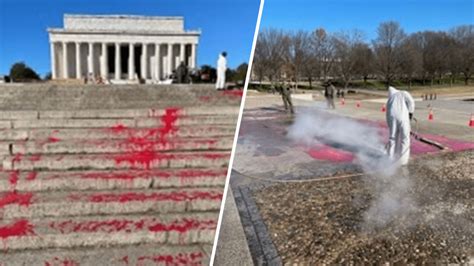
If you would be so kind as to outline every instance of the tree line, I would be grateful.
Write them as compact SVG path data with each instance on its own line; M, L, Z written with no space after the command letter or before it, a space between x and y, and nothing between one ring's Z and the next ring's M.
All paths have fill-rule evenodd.
M468 85L474 70L474 25L464 25L455 27L447 31L423 31L407 34L397 21L382 22L378 27L376 38L368 43L364 38L364 33L358 29L330 33L322 28L318 28L311 32L302 30L296 31L284 31L279 29L269 28L263 30L259 33L254 54L252 73L253 80L261 82L265 80L272 82L284 79L290 79L297 84L301 81L308 81L311 88L314 81L319 80L324 81L338 79L346 89L353 80L364 80L364 87L369 79L378 79L388 86L397 81L405 83L410 87L415 80L424 85L432 85L449 79L449 83L453 84L457 79L462 79L464 84Z

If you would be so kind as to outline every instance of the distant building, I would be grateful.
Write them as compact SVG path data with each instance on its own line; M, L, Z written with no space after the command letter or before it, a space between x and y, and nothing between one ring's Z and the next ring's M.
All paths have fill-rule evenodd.
M64 15L64 28L48 28L51 51L51 67L52 79L82 79L90 76L102 78L118 82L132 81L138 78L146 80L161 80L169 76L177 67L182 60L190 68L196 68L196 53L200 31L185 31L183 17L162 17L115 15Z

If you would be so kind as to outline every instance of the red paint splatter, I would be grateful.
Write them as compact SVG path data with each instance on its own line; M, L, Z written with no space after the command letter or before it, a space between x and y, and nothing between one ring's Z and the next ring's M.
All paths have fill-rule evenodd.
M19 153L15 154L15 155L13 159L12 160L13 165L15 162L21 162L23 154Z
M101 221L94 220L86 221L77 221L69 220L57 222L54 221L49 223L49 229L56 230L63 234L76 233L89 233L104 232L108 233L127 232L134 232L142 230L147 230L150 232L175 232L184 233L191 230L214 230L217 224L215 220L204 220L184 219L167 222L160 221L155 218L148 219L131 220L125 219L117 219Z
M109 128L112 132L116 133L120 133L125 131L129 128L122 124L118 124L114 126Z
M29 221L25 219L21 219L9 225L1 226L0 227L0 238L4 239L4 240L10 237L18 237L30 235L35 235L34 231L34 227L33 225L29 223Z
M137 265L142 266L147 261L151 261L158 265L162 264L179 266L180 265L202 265L202 260L205 256L199 252L193 252L195 253L186 254L180 253L176 255L161 255L143 256L139 257L137 261Z
M114 159L117 165L124 163L124 162L133 167L141 166L147 168L145 169L150 169L155 163L159 163L163 160L167 160L175 158L175 155L171 154L162 154L151 151L145 151L126 153L122 155L114 155Z
M36 155L32 155L28 158L31 162L35 162L40 160L41 159L41 155L39 154L34 154Z
M2 208L8 205L15 204L17 204L23 206L28 206L30 205L32 200L33 194L29 192L20 193L16 191L11 191L13 192L8 192L4 194L3 195L0 199L0 208Z
M26 178L27 181L31 181L36 179L38 173L36 172L32 172L28 173L28 174Z
M128 256L125 256L119 260L122 261L127 265L129 264L129 260Z
M167 139L171 135L176 133L178 129L176 123L179 117L180 108L166 108L164 114L160 117L161 127L153 128L146 131L144 135L138 135L132 131L128 131L129 136L123 143L129 152L123 155L119 155L113 156L117 165L125 162L135 167L140 166L150 169L154 162L160 162L161 160L173 158L173 155L165 154L161 154L158 152L154 151L156 144L160 144L164 146L171 146ZM117 125L111 130L116 133L122 132L125 129L119 125Z
M57 257L53 257L55 258L51 261L45 261L45 266L51 266L55 265L60 266L58 265L65 266L79 266L80 264L73 260L68 258L62 259L61 259Z
M243 97L243 90L224 90L226 91L221 91L222 95L231 97L232 98L239 98Z
M52 136L49 137L47 142L50 143L55 143L60 141L60 139Z
M336 162L349 162L353 161L354 157L352 153L327 146L322 146L317 148L313 148L308 151L308 153L312 158L320 160L324 160Z
M19 172L20 174L19 170L15 170L10 172L9 181L12 186L15 187L19 179Z
M100 193L89 195L85 195L73 194L69 196L69 199L76 201L83 199L96 203L118 202L123 203L137 201L174 201L178 202L182 201L205 200L222 200L222 193L218 192L204 192L198 191L186 192L165 192L143 193L134 193L136 192L118 194L120 193Z

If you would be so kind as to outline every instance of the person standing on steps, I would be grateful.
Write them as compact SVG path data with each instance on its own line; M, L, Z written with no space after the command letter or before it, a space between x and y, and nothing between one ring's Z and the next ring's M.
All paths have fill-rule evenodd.
M217 74L216 89L219 90L224 90L225 88L226 73L227 67L227 60L226 58L227 54L226 52L222 52L219 56L217 63Z

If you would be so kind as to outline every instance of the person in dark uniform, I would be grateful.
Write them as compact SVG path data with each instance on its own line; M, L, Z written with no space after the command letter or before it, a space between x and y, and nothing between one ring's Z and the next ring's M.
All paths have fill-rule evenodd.
M331 82L330 81L325 84L325 88L324 95L326 99L328 109L335 109L334 98L334 96L335 88Z
M291 93L290 89L289 84L284 81L283 81L278 85L277 89L279 92L281 94L285 109L288 113L288 111L292 114L294 114L294 110L291 98Z

